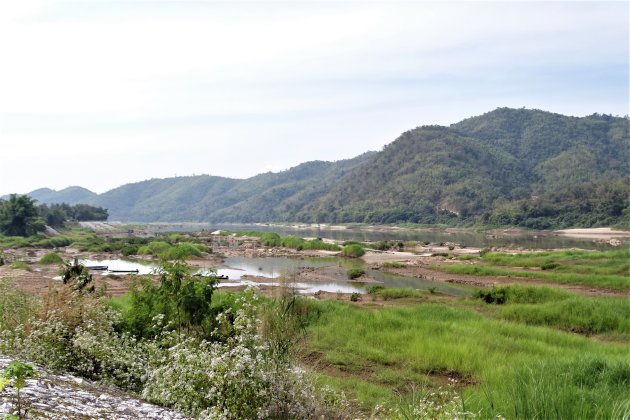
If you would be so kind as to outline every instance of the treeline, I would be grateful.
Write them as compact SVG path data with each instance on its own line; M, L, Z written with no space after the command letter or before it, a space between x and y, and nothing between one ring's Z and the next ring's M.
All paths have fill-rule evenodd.
M63 227L64 223L68 221L106 221L108 218L108 210L101 207L82 204L70 205L66 203L54 204L49 205L43 204L38 207L39 214L43 218L47 225L54 227Z
M506 203L497 207L492 213L485 213L480 219L482 223L501 226L510 225L536 229L541 229L579 227L596 227L613 226L630 229L630 198L629 191L630 179L614 182L586 183L565 188L530 199Z
M58 228L63 227L67 221L108 220L108 209L83 204L73 205L64 204L38 205L35 200L26 195L11 194L7 200L0 200L0 234L10 236L30 236L45 230L46 225Z

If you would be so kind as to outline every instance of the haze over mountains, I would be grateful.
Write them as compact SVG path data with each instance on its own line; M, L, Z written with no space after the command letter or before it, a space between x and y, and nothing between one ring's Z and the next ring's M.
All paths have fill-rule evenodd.
M243 180L204 175L150 180L124 185L99 195L80 187L72 187L56 192L46 188L28 194L42 203L84 203L108 208L111 220L147 222L161 221L260 222L280 221L389 223L400 222L469 224L477 222L538 228L630 224L630 204L628 196L630 181L630 140L628 119L598 114L577 118L536 110L500 108L482 115L466 119L450 126L423 126L408 131L378 152L368 152L351 159L334 162L308 162L278 173L265 173ZM361 139L348 139L358 144Z

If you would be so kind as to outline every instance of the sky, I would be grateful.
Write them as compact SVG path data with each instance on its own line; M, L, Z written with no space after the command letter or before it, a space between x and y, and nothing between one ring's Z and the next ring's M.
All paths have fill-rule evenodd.
M598 114L629 115L629 2L457 2L253 1L29 1L0 1L0 194L25 193L44 186L58 190L75 184L101 193L126 183L153 178L205 174L243 179L262 172L284 170L306 161L347 159L369 150L379 150L407 130L426 124L446 125L502 107L535 108L575 116Z

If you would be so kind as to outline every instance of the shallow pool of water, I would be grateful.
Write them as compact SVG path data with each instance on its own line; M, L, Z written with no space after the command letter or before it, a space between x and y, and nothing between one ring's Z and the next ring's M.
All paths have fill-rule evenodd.
M411 277L401 276L370 269L363 261L343 259L334 257L298 259L281 257L259 258L234 257L226 259L225 266L216 270L216 274L220 276L228 276L227 280L221 280L218 287L231 287L247 285L279 286L292 288L303 294L311 294L320 290L326 292L339 293L366 293L369 288L376 284L380 284L386 287L409 288L438 291L445 294L458 296L470 294L469 289L456 285ZM81 259L80 263L87 266L107 266L108 270L91 271L95 274L107 275L111 274L122 275L129 271L139 270L137 274L143 275L156 273L157 267L152 264L120 259L99 260ZM365 283L347 281L347 271L351 268L362 268L366 273L366 277L372 278L379 283ZM307 281L297 276L298 271L305 269L316 269L318 274L324 275L325 279ZM210 267L206 269L200 269L198 273L208 275ZM249 277L263 277L263 280L254 281Z
M366 277L372 278L385 287L410 288L425 290L433 290L450 295L460 296L470 294L470 289L447 283L392 274L370 269L362 260L350 260L338 258L316 258L310 259L276 258L247 258L235 257L226 259L225 263L227 266L240 269L242 274L246 274L266 277L272 279L282 279L284 285L297 288L303 293L313 293L319 290L331 292L353 293L351 292L365 293L374 283L349 282L347 278L347 270L351 268L362 268L366 273ZM306 282L302 279L296 281L296 273L303 268L316 268L327 277L336 280L332 281L318 281ZM217 273L222 274L221 268Z

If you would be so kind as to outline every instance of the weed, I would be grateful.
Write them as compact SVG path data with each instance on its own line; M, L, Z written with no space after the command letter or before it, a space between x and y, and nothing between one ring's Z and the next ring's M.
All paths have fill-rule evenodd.
M59 264L63 263L63 259L56 253L54 252L50 252L46 254L39 260L39 264L44 264L48 265L53 264Z

